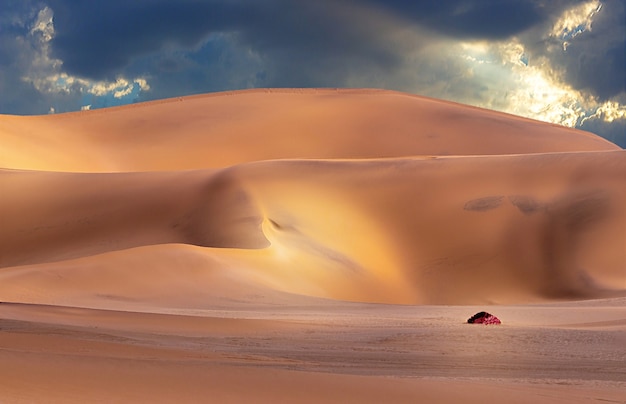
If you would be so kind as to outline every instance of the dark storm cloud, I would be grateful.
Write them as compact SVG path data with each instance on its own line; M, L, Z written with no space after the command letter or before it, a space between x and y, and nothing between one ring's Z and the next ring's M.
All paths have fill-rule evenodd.
M53 10L56 36L52 42L53 57L63 60L65 70L69 73L84 77L99 79L106 78L119 73L135 57L159 50L165 44L170 42L183 46L192 46L203 38L209 32L232 28L237 7L220 2L204 1L174 1L157 0L119 1L90 1L50 0L48 3Z
M366 8L398 17L399 23L416 24L442 35L466 38L503 39L532 27L572 2L557 2L561 6L544 7L540 2L532 0L506 0L386 1L378 0L358 1L354 0L332 1L276 0L255 1L251 0L180 0L94 1L48 0L55 14L56 36L52 43L53 55L64 61L64 69L70 74L99 79L115 76L135 58L159 50L168 44L189 47L196 45L213 32L237 32L244 44L257 50L273 52L273 56L284 56L284 63L304 58L339 67L331 61L341 57L351 60L367 60L370 64L395 65L400 59L394 50L394 44L380 41L380 32L375 32L368 19L363 17L361 11Z
M56 35L52 43L53 56L64 61L64 68L68 73L95 79L109 78L118 74L136 58L173 46L190 49L197 45L211 33L236 32L245 45L261 51L294 51L301 49L313 58L331 58L340 52L349 55L357 55L374 63L394 58L393 53L376 46L375 35L362 27L337 20L336 7L333 2L283 1L279 0L257 1L213 1L186 0L173 2L163 0L72 2L65 0L50 0L49 5L54 10Z
M555 62L566 66L566 80L577 89L590 91L602 100L606 100L626 91L626 65L625 61L626 47L626 6L623 0L604 0L602 10L595 16L591 31L586 32L575 38L565 51L552 55Z
M626 149L626 117L621 119L618 119L611 122L607 122L600 119L590 119L586 121L581 125L580 129L588 131L599 135L621 147Z
M543 31L550 28L552 21L548 21L544 29L529 33L523 40L528 52L533 56L547 57L554 69L561 72L561 79L576 89L595 96L602 101L608 100L626 91L626 66L625 62L626 46L626 6L623 0L601 0L602 8L593 18L592 28L568 40L568 46L564 50L562 44L562 38L556 37L546 38L541 36Z
M540 3L536 1L528 0L448 0L444 1L422 0L407 1L403 0L369 0L369 2L416 23L430 28L442 34L466 39L470 38L483 39L500 39L509 37L527 29L545 20L548 16Z

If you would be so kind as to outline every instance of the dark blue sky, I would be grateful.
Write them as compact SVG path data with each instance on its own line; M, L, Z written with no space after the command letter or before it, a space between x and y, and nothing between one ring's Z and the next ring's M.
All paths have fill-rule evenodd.
M465 103L586 129L626 147L626 88L625 66L626 14L624 0L448 0L444 1L364 0L123 0L5 0L0 19L0 114L40 114L101 107L188 94L256 87L372 87L393 89Z

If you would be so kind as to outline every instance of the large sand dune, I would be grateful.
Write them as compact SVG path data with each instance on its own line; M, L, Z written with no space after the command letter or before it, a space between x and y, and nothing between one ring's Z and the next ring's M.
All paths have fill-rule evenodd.
M0 116L0 127L3 147L0 151L0 163L5 167L61 171L154 171L226 167L245 162L275 159L314 159L408 157L419 155L484 155L601 150L618 150L617 146L592 134L504 114L401 93L373 90L253 90L188 97L92 111L34 117Z
M580 394L565 395L555 384L538 388L518 381L542 377L531 372L549 358L539 338L526 347L531 357L507 371L511 358L499 362L503 372L497 372L485 361L465 370L460 360L481 342L448 352L448 348L472 311L488 307L511 315L505 322L530 335L540 326L546 336L589 342L593 366L604 370L594 378L582 355L558 357L564 367L576 366L580 371L548 372L543 378L581 380L578 389L596 399L619 400L626 374L613 362L626 359L626 197L626 151L592 134L485 110L394 92L370 90L258 90L181 98L95 111L35 117L0 116L0 302L0 346L4 360L17 370L4 369L0 399L28 402L53 397L61 402L112 398L116 391L86 380L101 371L125 401L185 399L212 391L219 400L298 401L376 402L394 392L397 401L413 402L419 391L440 402L458 402L464 388L478 388L507 398L505 402L576 402ZM438 359L420 354L407 363L397 355L425 349L409 345L404 336L413 325L441 332L441 344L427 349L452 354ZM83 386L74 389L53 372L54 363L69 371L85 361ZM329 340L347 338L342 344L329 342L330 357L302 330L303 321ZM532 323L539 304L550 305L553 316L568 314L568 320ZM236 341L217 353L209 348L216 339ZM512 331L489 335L500 349ZM258 395L237 391L240 378ZM153 366L127 364L157 357L159 362ZM319 388L308 395L299 390L309 383ZM224 382L206 385L206 373ZM407 309L423 320L412 325ZM387 336L375 332L380 326L395 332ZM419 376L410 380L381 378L389 376ZM91 355L74 354L72 343ZM338 325L337 332L323 332L330 323ZM594 344L607 340L612 352ZM255 351L245 341L268 348ZM283 390L273 379L291 384ZM437 305L482 305L433 308ZM305 356L311 348L319 357ZM152 389L149 379L161 381Z

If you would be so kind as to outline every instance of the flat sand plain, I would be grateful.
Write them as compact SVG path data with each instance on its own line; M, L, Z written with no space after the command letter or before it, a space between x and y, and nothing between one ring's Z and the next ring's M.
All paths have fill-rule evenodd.
M624 402L626 327L623 299L529 306L406 306L354 303L303 299L299 304L274 306L264 305L206 311L166 310L162 313L87 309L37 305L1 304L0 356L4 365L0 385L4 399L10 402L130 402L134 401L167 402L378 402L559 403ZM485 308L504 319L503 326L468 326L463 320L467 313Z
M379 90L286 89L245 91L194 96L95 111L35 117L0 116L0 382L0 402L290 402L561 403L626 402L626 152L593 134L438 100ZM501 326L467 325L464 320L483 309L500 317Z

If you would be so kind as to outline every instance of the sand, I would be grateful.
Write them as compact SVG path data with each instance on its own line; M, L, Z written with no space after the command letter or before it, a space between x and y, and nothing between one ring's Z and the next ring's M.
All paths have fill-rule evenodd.
M540 403L626 402L626 151L590 133L457 104L390 91L319 89L274 89L208 94L92 111L34 117L0 116L0 364L0 402L473 402ZM503 320L502 326L467 325L465 319L485 309Z

